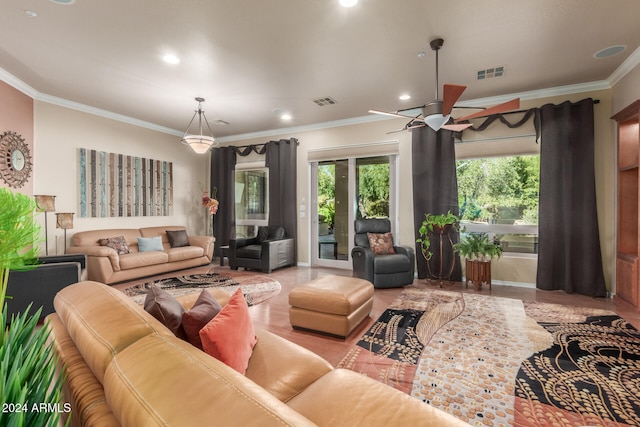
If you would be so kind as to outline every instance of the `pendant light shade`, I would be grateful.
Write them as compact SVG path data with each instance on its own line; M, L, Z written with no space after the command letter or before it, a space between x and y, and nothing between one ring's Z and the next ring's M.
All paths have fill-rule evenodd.
M184 135L181 141L192 148L195 153L200 154L204 154L211 148L219 144L215 142L214 137L201 105L205 100L204 98L198 97L194 99L198 102L198 107L188 125ZM190 129L194 122L197 116L198 120L197 134L193 133L190 133ZM203 124L205 125L205 129L209 131L207 136L203 131Z

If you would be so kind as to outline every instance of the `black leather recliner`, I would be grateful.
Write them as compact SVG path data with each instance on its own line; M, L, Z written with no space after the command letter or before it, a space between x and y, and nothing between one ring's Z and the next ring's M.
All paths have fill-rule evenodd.
M241 238L229 240L229 264L230 268L236 270L241 267L260 270L265 273L269 273L275 269L294 264L295 242L294 238L286 238L284 228L279 226L260 226L256 236L251 238Z
M391 231L389 219L360 219L355 221L355 231L354 242L355 246L352 250L353 270L355 276L369 281L377 288L385 288L400 287L413 283L415 268L415 252L412 247L394 246L395 254L383 254L377 255L371 250L367 233L386 233Z

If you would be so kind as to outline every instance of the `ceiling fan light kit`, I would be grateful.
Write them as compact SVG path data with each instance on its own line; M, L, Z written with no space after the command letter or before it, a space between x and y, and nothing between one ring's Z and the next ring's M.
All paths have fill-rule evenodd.
M439 96L439 62L438 53L444 44L443 38L436 38L430 41L430 47L435 53L435 99L421 107L415 107L421 109L421 114L416 117L410 116L402 112L416 109L414 108L399 110L392 112L388 112L377 110L368 110L371 113L410 119L402 130L408 130L420 127L428 126L435 131L442 129L459 132L473 125L467 121L474 118L483 117L508 111L519 108L519 98L488 108L480 107L478 112L455 119L451 119L451 112L455 108L455 104L466 89L465 85L444 84L443 89L443 100ZM418 57L422 57L427 56L421 52Z
M191 147L194 152L198 154L204 154L218 144L213 137L213 133L202 109L202 103L206 99L199 97L194 98L198 103L198 107L188 125L181 142ZM198 134L190 134L189 130L197 115L198 119ZM204 123L209 132L209 135L205 135L203 131L203 120L204 118Z

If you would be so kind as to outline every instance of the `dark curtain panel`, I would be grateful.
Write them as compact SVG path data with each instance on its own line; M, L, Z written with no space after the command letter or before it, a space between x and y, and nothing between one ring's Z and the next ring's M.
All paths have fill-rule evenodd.
M424 213L439 214L445 214L450 211L457 216L459 212L454 143L454 135L451 131L443 130L436 132L427 126L412 130L412 162L414 217L414 231L416 238L419 238L418 230L424 219ZM419 279L428 277L427 264L421 253L420 246L416 243L416 260ZM438 257L439 248L438 239L431 238L431 250L434 254L431 265L431 271L437 274L440 267L434 262ZM455 264L451 279L457 281L461 281L462 277L459 257L454 254ZM451 265L451 253L446 244L443 248L443 265ZM459 242L459 233L451 232L453 243Z
M284 226L287 237L295 238L297 230L297 148L298 143L296 138L292 138L287 140L271 141L267 143L266 158L266 165L269 169L269 225Z
M574 104L567 102L557 105L546 105L540 108L541 141L539 216L539 243L537 277L537 288L545 290L562 290L568 293L577 293L596 297L607 296L602 265L596 204L594 161L594 130L593 99L586 99Z
M215 244L214 249L216 256L220 256L221 252L220 248L229 244L230 238L235 237L235 175L236 153L233 147L221 147L211 149L211 179L210 183L211 189L217 188L217 192L216 197L219 202L219 208L217 213L213 215Z

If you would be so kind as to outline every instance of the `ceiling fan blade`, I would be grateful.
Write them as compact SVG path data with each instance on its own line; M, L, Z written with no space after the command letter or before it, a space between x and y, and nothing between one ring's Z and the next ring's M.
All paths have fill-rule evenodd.
M442 126L442 130L443 129L449 130L455 132L460 132L472 126L472 124L470 123L465 123L463 124L451 124Z
M454 105L465 90L467 86L461 85L444 84L443 91L443 99L442 114L446 116L450 114L454 106Z
M468 120L476 118L483 117L508 111L520 108L520 100L521 99L517 98L510 101L490 107L484 110L465 116L459 118L454 121L458 122Z
M418 117L409 116L409 115L400 114L396 112L388 112L377 110L369 110L368 112L370 113L389 116L393 117L406 118L414 120L418 120L421 121L422 119Z

